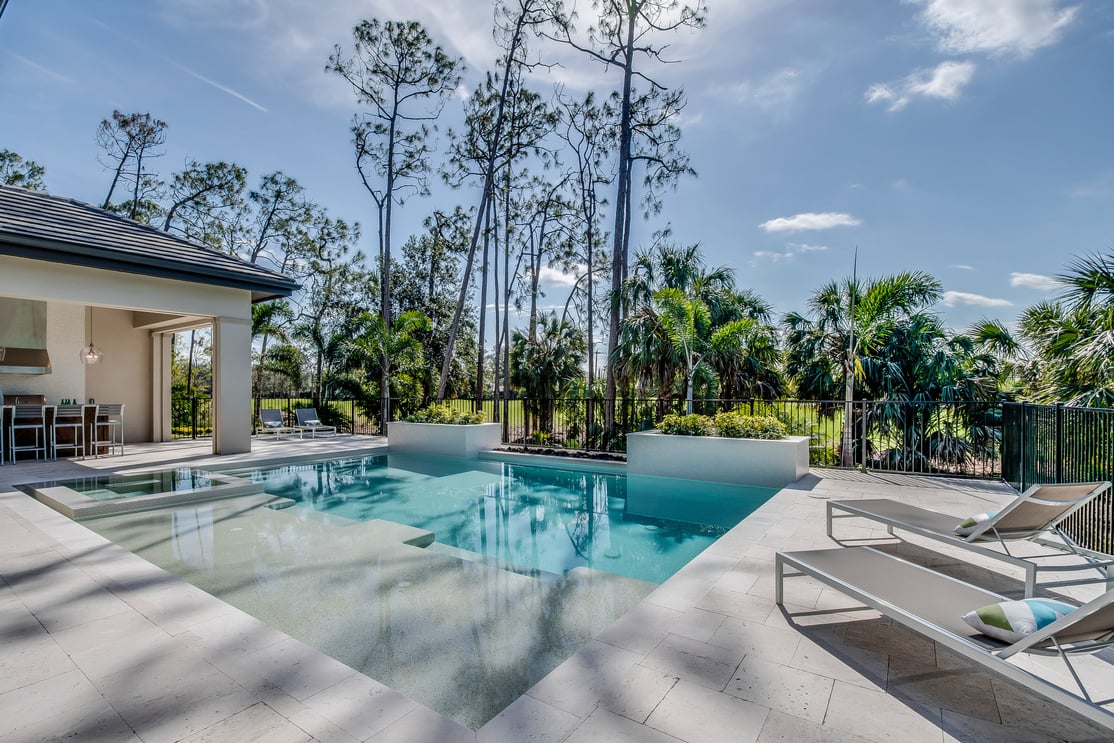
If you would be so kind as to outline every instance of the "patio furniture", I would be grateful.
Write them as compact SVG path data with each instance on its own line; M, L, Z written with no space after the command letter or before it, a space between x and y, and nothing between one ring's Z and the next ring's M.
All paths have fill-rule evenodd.
M963 614L1007 600L1001 596L868 547L851 547L775 554L776 602L783 606L785 577L809 576L996 673L1007 678L1106 727L1114 729L1114 713L1107 707L1114 699L1094 700L1068 656L1095 652L1114 645L1114 591L1110 591L1010 644L983 635L964 620ZM1080 690L1078 694L1010 661L1018 653L1060 657Z
M41 405L15 405L13 413L13 423L11 427L11 460L14 464L18 452L29 451L34 452L37 460L41 454L43 461L49 459L48 438L49 433L47 421L49 406ZM22 436L31 443L20 443L20 436Z
M300 438L301 434L296 428L286 425L281 411L276 409L263 408L259 410L259 420L261 425L257 433L271 435L277 437L298 435Z
M118 446L121 456L124 451L124 404L97 404L96 409L96 414L93 426L93 434L92 449L95 457L99 456L102 448L107 448L109 456L113 454Z
M297 422L295 428L304 435L307 431L311 438L316 438L319 433L324 437L335 436L337 432L336 427L322 424L315 408L299 409L295 410Z
M1041 583L1045 587L1079 585L1103 580L1114 584L1114 556L1082 548L1058 527L1061 522L1111 487L1109 482L1083 483L1034 485L994 514L980 514L984 519L972 518L964 536L956 533L963 520L954 516L909 505L889 499L837 500L827 502L827 535L833 539L833 519L861 517L884 524L891 535L898 529L1008 563L1026 571L1025 596L1035 595L1038 576L1042 571L1074 572L1095 570L1097 577ZM1051 548L1056 552L1022 556L1011 554L1008 543L1024 541ZM1062 557L1080 557L1083 562L1063 563ZM1036 561L1061 557L1060 563L1044 564ZM1056 536L1057 540L1045 539L1046 535ZM988 548L995 543L1002 549Z
M82 458L86 457L85 410L85 405L60 405L55 408L51 431L52 451L53 459L57 460L59 450L66 450L71 451L73 456L77 456L79 452ZM59 437L60 431L69 432L66 437Z

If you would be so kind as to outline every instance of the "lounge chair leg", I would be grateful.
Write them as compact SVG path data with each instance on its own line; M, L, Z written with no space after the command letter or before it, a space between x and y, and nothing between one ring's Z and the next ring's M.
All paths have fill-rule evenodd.
M1034 563L1030 563L1026 568L1025 597L1030 598L1034 597L1036 593L1037 573L1037 565Z
M833 513L832 502L828 501L826 505L826 534L830 539L834 539L833 534Z
M775 601L778 606L783 606L784 562L782 556L778 553L775 558Z
M1076 684L1079 688L1082 695L1087 702L1095 704L1070 661L1067 654L1065 653L1056 637L1054 635L1051 639L1061 658L1067 667Z

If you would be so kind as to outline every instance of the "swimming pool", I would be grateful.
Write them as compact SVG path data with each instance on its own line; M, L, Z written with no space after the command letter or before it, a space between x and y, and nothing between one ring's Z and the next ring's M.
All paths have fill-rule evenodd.
M775 491L588 472L571 472L495 462L417 456L381 455L229 472L233 477L254 480L266 493L95 519L85 525L214 595L467 726L478 728L765 500Z

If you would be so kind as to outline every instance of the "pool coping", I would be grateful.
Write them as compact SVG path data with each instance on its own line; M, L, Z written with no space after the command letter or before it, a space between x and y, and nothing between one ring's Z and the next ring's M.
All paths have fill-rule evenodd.
M95 499L61 484L31 483L19 486L25 493L74 521L80 521L97 517L142 511L187 504L262 493L264 486L245 479L223 474L221 484L197 488L110 499Z

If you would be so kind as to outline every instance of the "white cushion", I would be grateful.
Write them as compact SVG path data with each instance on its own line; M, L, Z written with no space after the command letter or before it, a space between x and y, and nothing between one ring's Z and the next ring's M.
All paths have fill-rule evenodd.
M990 512L988 513L980 513L966 519L953 528L953 532L960 536L968 536L980 528L988 521L994 518L998 512Z
M963 619L976 630L990 637L1012 644L1048 625L1077 608L1067 603L1046 599L1031 598L1017 601L1006 601L981 607L964 615Z
M305 421L305 425L314 426L320 426L321 424L320 420L316 419L310 419L312 420L307 420Z
M264 426L268 428L278 428L283 426L282 422L278 421L268 421L264 422Z

